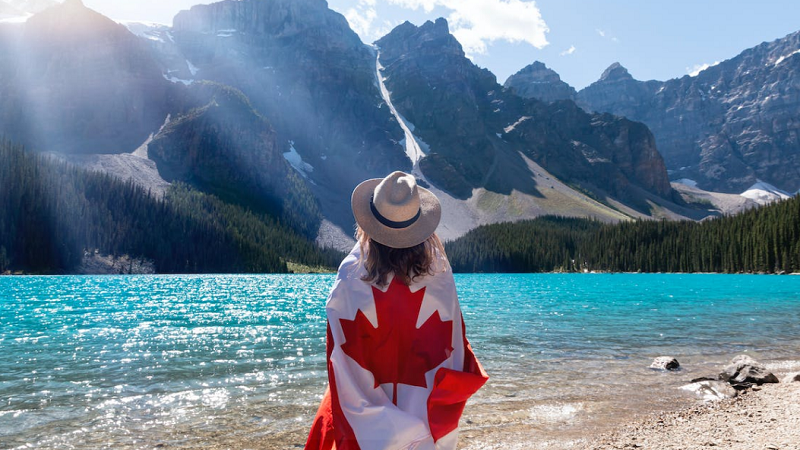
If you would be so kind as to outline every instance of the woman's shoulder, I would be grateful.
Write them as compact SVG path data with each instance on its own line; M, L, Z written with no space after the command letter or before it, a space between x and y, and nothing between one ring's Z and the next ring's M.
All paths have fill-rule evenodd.
M361 257L361 249L359 244L356 244L347 256L342 261L340 264L337 272L339 280L344 280L359 279L364 275L365 271Z

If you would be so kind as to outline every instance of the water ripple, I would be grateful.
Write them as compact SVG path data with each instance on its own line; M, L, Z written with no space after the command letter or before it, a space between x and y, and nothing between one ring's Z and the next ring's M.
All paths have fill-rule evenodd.
M0 447L69 448L140 447L153 442L170 442L180 448L193 433L169 434L166 430L190 430L201 435L241 427L266 435L291 430L304 433L325 386L325 300L335 278L329 275L216 276L134 276L0 277ZM739 352L770 360L774 367L799 367L797 350L800 339L800 277L704 275L459 275L457 282L471 342L493 379L471 404L474 427L539 422L573 424L608 411L633 409L657 395L667 398L681 381L714 369ZM653 357L662 354L677 355L686 368L680 375L655 373L645 369ZM626 392L623 401L613 392Z

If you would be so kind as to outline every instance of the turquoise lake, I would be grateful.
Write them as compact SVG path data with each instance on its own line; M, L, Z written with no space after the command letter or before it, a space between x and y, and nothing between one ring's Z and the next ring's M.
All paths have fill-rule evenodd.
M232 447L245 442L263 448L289 448L302 443L325 386L325 303L334 275L108 276L0 277L0 448L143 448L159 444L182 448L201 448L210 442ZM565 442L589 432L602 431L641 412L675 408L697 400L678 388L692 378L715 374L733 357L744 352L764 362L774 371L800 371L800 276L621 274L536 274L526 275L467 274L456 276L468 337L492 380L470 403L462 423L462 448L526 448L524 440ZM684 368L672 374L647 369L654 356L674 355Z

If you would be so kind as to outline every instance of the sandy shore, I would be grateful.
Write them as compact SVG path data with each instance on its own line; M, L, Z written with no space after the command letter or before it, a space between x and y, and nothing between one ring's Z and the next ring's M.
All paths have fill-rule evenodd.
M783 376L781 384L768 384L744 392L736 398L707 404L671 413L655 414L638 420L613 432L587 442L585 447L579 445L573 448L602 449L679 449L683 450L716 448L735 450L800 450L800 382L791 382L788 376Z

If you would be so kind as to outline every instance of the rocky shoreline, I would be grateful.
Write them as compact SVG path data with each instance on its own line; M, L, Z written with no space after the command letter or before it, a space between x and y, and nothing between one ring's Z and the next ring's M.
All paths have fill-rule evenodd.
M734 398L712 402L675 412L655 414L635 421L612 432L601 436L585 447L592 450L621 449L679 449L684 450L718 448L733 450L800 450L800 382L790 382L793 377L786 377L785 382L756 387Z
M717 448L736 450L800 450L800 373L796 372L776 375L768 371L765 367L745 354L734 358L728 366L716 377L706 377L694 380L683 388L697 394L706 401L702 404L678 411L655 413L638 419L609 433L587 441L584 448L594 450L617 449L679 449L683 450ZM673 362L672 358L662 357L655 360L651 368L675 371L679 367L671 364L671 369L662 368L666 361Z

